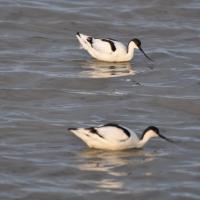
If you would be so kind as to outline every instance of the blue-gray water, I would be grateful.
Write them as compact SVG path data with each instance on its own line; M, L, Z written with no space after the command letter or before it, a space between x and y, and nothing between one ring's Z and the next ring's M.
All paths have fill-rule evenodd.
M200 2L196 0L167 1L161 0L126 0L122 1L116 0L99 1L95 0L76 1L64 0L37 0L33 1L17 0L0 0L0 199L5 200L19 199L24 200L102 199L128 199L179 200L200 200L200 158L199 154L200 140L200 70L199 66L200 38ZM73 126L85 126L101 124L108 122L116 122L135 130L139 135L148 125L155 125L159 127L162 134L176 140L178 144L171 144L159 139L151 140L143 150L136 150L113 152L90 150L77 138L68 132L67 128ZM77 31L99 37L113 37L126 43L134 37L141 39L144 50L155 60L154 64L150 63L138 50L132 63L114 64L109 64L98 62L90 58L85 51L79 49L79 45L75 37Z

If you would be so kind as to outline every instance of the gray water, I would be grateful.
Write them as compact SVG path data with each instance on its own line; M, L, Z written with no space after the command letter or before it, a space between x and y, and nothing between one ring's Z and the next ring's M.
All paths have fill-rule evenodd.
M173 200L177 199L186 200L191 199L200 200L200 156L199 152L200 140L200 72L199 64L200 40L200 2L196 0L165 1L161 0L126 0L122 1L116 0L84 0L57 0L0 0L0 178L0 200L17 199L26 200L99 199L134 199ZM163 135L175 140L177 144L171 144L159 139L152 140L141 150L134 150L114 152L95 150L89 150L83 142L67 131L68 126L83 127L102 124L108 122L116 122L135 130L139 136L148 125L157 125ZM140 39L146 53L156 61L152 64L138 50L130 63L111 64L94 61L85 51L79 49L79 44L75 37L77 31L98 37L109 37L118 39L125 43L135 37Z

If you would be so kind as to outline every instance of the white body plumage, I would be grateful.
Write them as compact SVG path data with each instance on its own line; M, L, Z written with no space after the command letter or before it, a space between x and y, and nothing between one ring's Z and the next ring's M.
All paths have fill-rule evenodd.
M77 33L76 36L80 43L83 48L94 58L98 60L109 62L125 62L129 61L133 58L134 54L134 49L140 49L144 54L147 58L151 60L144 52L141 47L141 43L139 39L134 39L129 42L128 46L126 46L122 43L113 39L107 38L109 39L99 39L79 33Z
M146 129L145 130L140 138L133 132L126 128L118 125L116 124L107 124L100 126L96 127L84 128L69 128L69 131L73 133L82 140L91 148L101 149L112 150L121 150L133 148L141 148L148 142L150 138L155 137L160 137L171 142L173 142L171 140L165 137L159 133L159 129L153 126L151 126Z

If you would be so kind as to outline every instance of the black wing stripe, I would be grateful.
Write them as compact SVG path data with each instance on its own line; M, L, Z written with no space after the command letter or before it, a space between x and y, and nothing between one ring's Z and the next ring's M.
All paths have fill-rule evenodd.
M92 47L93 43L93 38L89 36L87 39L87 40L91 45Z
M102 39L102 41L107 42L109 43L113 52L117 50L116 49L114 42L108 39Z
M104 127L107 126L111 126L121 129L127 136L128 137L130 138L131 135L129 131L123 127L117 124L113 123L110 123L103 125Z
M93 127L89 127L91 128L87 128L90 132L91 133L95 134L102 138L105 138L103 136L99 134L97 130Z

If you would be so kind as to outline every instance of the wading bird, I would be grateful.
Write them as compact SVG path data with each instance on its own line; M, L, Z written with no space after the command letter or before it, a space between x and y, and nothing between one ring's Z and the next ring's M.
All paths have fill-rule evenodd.
M144 51L141 46L141 41L138 39L132 39L128 44L128 46L126 46L122 43L116 40L108 38L106 39L99 39L89 36L82 34L78 32L76 36L80 43L83 49L84 49L94 58L98 60L110 62L125 62L129 61L133 58L135 49L139 49L146 57L147 58L152 61L152 60Z
M117 124L112 123L108 123L110 124L107 124L95 127L83 128L69 128L68 130L73 133L82 140L91 148L110 150L121 150L135 148L142 148L151 138L155 137L159 137L166 140L170 142L174 142L172 140L165 137L165 136L161 135L158 128L154 126L150 126L143 131L143 133L140 138L133 132L126 128Z

